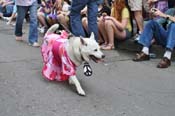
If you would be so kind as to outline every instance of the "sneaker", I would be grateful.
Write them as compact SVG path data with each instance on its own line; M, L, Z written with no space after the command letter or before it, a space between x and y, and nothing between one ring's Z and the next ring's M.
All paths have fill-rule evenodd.
M9 21L10 18L8 17L1 17L4 19L2 20Z
M40 46L38 42L33 42L35 43L29 43L29 46L37 47L41 47Z
M134 42L137 43L138 42L140 38L140 34L136 34L133 38L134 38Z

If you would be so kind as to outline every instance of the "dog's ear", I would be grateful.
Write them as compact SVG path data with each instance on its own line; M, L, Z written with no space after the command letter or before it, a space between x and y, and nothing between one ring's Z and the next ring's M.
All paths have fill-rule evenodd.
M94 39L95 41L95 37L94 32L91 32L90 39Z
M81 44L87 46L87 44L81 35L80 38Z

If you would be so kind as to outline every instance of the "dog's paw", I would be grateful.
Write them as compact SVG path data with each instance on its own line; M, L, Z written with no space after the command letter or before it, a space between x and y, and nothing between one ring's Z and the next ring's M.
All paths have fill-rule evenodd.
M77 88L77 91L80 96L85 96L86 95L83 89Z

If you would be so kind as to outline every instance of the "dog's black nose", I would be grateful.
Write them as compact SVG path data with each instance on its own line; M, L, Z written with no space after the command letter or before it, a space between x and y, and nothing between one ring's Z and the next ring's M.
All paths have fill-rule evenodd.
M102 55L102 58L105 58L105 55Z

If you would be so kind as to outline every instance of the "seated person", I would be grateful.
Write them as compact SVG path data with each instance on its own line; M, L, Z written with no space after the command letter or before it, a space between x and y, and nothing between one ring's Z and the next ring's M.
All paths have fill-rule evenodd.
M119 0L121 1L115 0L113 0L112 3L111 16L105 16L101 19L100 19L98 24L99 26L99 31L101 35L102 35L104 40L104 44L101 47L101 49L106 50L110 50L114 48L114 39L121 40L125 40L131 37L131 33L132 29L130 21L130 16L128 8L126 6L125 0Z
M8 1L10 0L3 0L5 1L1 1L0 4L0 18L6 17L10 17L12 15L13 11L14 1L12 0Z
M59 10L57 14L57 18L59 23L63 25L68 29L70 29L69 24L70 26L69 22L69 18L70 8L70 1L68 0L64 0L63 4L62 5L62 9Z
M11 22L16 18L17 14L17 8L16 3L15 5L14 3L13 9L13 13L12 14L9 18L8 23L7 21L7 25L11 25L10 24L14 26L15 24ZM15 0L13 0L14 2L15 3Z
M53 3L49 0L46 1L44 0L41 2L41 6L38 10L38 13L37 14L38 20L41 26L41 30L43 31L41 31L43 34L45 28L46 30L48 27L48 23L47 25L46 18L45 17L49 14L51 13L51 8Z
M167 29L166 29L161 25L159 21L153 20L148 21L148 22L145 26L143 32L140 37L140 40L138 42L142 45L143 45L142 51L138 54L136 54L136 57L132 60L137 62L140 61L145 61L150 59L149 54L149 47L151 46L151 42L153 38L156 40L156 43L165 47L166 47L166 50L163 57L159 63L158 62L157 68L166 68L170 66L171 64L171 56L173 49L175 46L175 32L174 34L175 26L175 17L167 14L166 15L167 11L166 13L162 13L160 10L156 9L154 13L154 15L159 16L167 20ZM171 9L170 8L171 12L175 12L175 9ZM174 13L170 13L173 14L174 16Z
M168 0L148 0L147 2L151 10L151 8L156 8L160 10L160 11L164 13L164 12L168 10ZM159 17L154 17L157 18L161 18Z
M166 12L164 11L168 10L168 0L149 0L147 1L150 6L150 7L159 9L161 12Z

